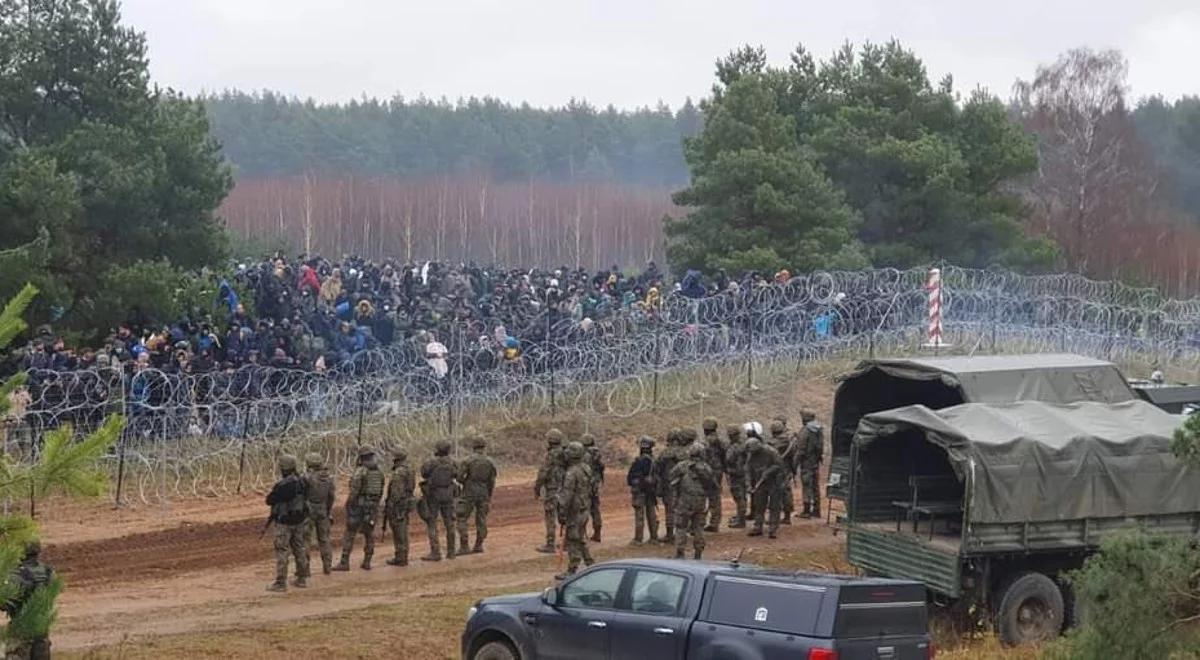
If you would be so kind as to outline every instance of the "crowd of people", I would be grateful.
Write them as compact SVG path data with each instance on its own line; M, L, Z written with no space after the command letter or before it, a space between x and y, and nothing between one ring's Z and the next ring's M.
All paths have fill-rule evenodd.
M323 371L345 363L364 350L408 342L432 359L455 335L494 352L500 359L517 360L524 343L543 340L562 320L584 333L616 315L647 319L669 294L697 298L738 292L744 288L788 280L787 270L768 277L753 271L734 279L721 270L709 279L692 270L667 290L668 277L652 261L637 275L628 275L616 266L594 272L581 268L511 269L464 264L375 262L353 257L336 262L318 256L290 259L278 254L259 263L236 265L234 276L220 281L212 305L172 320L145 318L135 310L95 348L68 347L49 325L38 329L25 348L19 366L33 372L122 367L127 371L149 368L183 374L234 369L248 365Z
M275 524L276 579L267 590L286 592L289 563L294 566L293 587L307 587L311 575L308 537L313 536L325 574L348 570L356 538L361 534L365 543L360 568L370 571L375 550L375 524L391 528L394 554L386 564L403 568L409 561L408 517L413 510L425 522L430 551L420 559L431 562L484 552L489 512L498 474L495 463L486 455L487 441L472 431L464 440L473 452L458 462L451 458L451 442L442 439L418 472L409 467L407 450L394 450L390 477L384 473L375 449L362 447L343 507L345 526L340 561L334 563L331 525L336 499L334 480L319 453L306 456L307 471L301 474L296 457L284 456L279 459L280 478L267 497L268 524ZM749 529L748 535L776 538L780 525L791 525L793 517L820 518L819 472L823 461L824 431L811 412L803 411L801 430L792 432L783 416L771 421L768 435L757 421L720 429L717 419L704 419L700 434L694 429L672 429L666 436L666 446L656 455L654 438L641 437L638 454L625 475L634 513L633 546L659 542L675 547L675 558L686 558L685 549L690 539L695 560L702 559L706 534L717 533L724 523L731 529ZM588 542L602 542L601 492L605 477L605 461L596 437L587 432L571 442L559 428L546 432L547 450L532 489L544 512L545 540L536 550L542 553L566 552L566 567L557 579L565 579L593 561ZM725 483L736 510L726 522L722 516ZM796 510L793 491L798 477L802 488L801 511ZM660 502L665 524L661 537L658 516ZM445 535L444 553L438 523Z

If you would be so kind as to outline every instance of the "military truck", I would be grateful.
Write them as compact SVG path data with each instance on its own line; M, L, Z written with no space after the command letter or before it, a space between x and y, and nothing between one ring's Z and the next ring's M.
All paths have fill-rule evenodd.
M895 359L875 359L862 362L855 371L843 378L836 392L832 422L830 471L827 490L829 498L844 500L849 488L851 442L863 415L918 404L936 410L965 403L1008 403L1025 400L1064 403L1096 401L1112 404L1135 400L1136 396L1116 366L1108 362L1071 354L922 357Z
M1062 574L1078 567L1107 537L1132 530L1175 535L1200 536L1200 471L1186 468L1169 452L1171 438L1181 419L1141 399L1115 404L1089 402L1062 404L1029 401L1007 404L968 403L937 410L919 404L864 416L853 438L846 526L848 560L871 576L923 581L937 602L979 605L992 615L1000 639L1009 646L1055 638L1080 615Z

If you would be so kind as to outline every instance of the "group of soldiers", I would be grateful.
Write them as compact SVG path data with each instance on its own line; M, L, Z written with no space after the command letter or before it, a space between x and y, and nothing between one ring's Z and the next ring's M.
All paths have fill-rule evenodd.
M803 428L798 432L789 431L786 418L779 417L770 422L770 437L764 437L760 422L728 426L722 438L717 420L710 418L703 420L701 437L694 429L673 429L666 435L666 447L655 457L655 439L646 436L639 439L639 455L628 470L627 481L631 493L635 519L633 545L642 545L646 539L643 531L648 531L649 541L675 545L677 558L683 558L688 536L692 538L695 559L701 558L705 545L704 534L718 532L722 517L722 482L727 479L736 511L728 522L729 528L742 529L753 523L748 536L761 536L765 531L770 538L776 538L780 524L791 525L794 511L793 485L797 475L802 483L802 518L821 517L818 477L823 457L824 433L813 412L802 412ZM665 536L659 537L658 502L662 503L665 521Z
M566 438L563 432L553 427L546 434L547 454L538 472L534 487L534 495L543 505L545 528L545 543L536 550L548 554L556 552L556 534L562 536L567 558L566 572L556 576L561 579L576 572L581 562L588 567L594 563L588 547L587 527L590 520L592 528L591 542L602 542L602 520L600 502L600 493L604 478L604 464L594 436L587 433L582 434L579 440L564 444Z
M361 569L370 571L375 548L375 529L377 521L391 528L394 554L386 563L397 568L409 565L408 517L414 510L426 524L430 550L424 561L442 561L438 521L443 525L446 541L445 559L483 552L487 531L487 519L498 472L493 461L485 454L486 441L473 433L466 438L473 451L459 462L450 457L452 444L444 439L436 443L434 455L422 464L418 476L409 465L407 452L402 447L393 451L391 474L385 475L374 450L365 446L359 450L357 466L351 477L345 505L346 524L339 563L334 564L330 525L336 496L336 482L320 454L310 453L305 458L307 470L299 474L296 457L285 455L277 460L281 477L265 500L271 509L267 523L275 525L276 578L267 590L286 592L289 559L294 559L295 575L292 585L303 589L311 575L309 567L308 538L311 532L319 549L324 574L350 570L350 558L357 535L365 537ZM475 523L475 541L473 547L468 540L472 517ZM420 496L414 494L419 484Z

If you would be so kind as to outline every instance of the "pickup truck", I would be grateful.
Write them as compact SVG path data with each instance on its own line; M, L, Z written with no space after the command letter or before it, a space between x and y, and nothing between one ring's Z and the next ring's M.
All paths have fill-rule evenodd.
M649 559L603 562L542 593L485 598L470 608L461 644L463 660L771 660L775 659L844 660L929 660L935 653L928 631L925 588L920 582L772 571L731 561L723 563Z

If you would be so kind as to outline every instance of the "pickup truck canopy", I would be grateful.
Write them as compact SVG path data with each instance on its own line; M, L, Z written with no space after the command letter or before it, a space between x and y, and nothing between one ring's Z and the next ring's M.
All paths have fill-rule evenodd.
M899 441L917 431L925 441L944 450L960 482L973 472L973 493L966 505L971 523L1013 523L1200 512L1200 470L1189 470L1176 460L1168 447L1181 419L1142 400L1113 404L1090 402L1059 404L1031 401L1006 404L964 404L935 411L920 404L864 416L853 439L861 461L876 443Z

